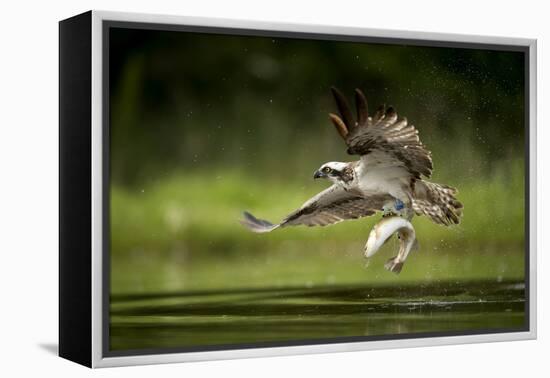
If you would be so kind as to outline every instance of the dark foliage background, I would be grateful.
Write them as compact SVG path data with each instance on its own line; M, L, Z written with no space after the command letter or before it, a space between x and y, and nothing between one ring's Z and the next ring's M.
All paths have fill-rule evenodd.
M238 166L258 174L269 174L278 166L291 164L299 177L303 177L295 165L312 169L325 160L349 159L327 118L327 113L336 110L328 88L334 85L351 96L354 87L363 88L372 109L382 103L392 105L419 128L423 142L434 152L436 172L445 177L453 177L456 170L470 171L464 178L475 178L480 174L487 174L503 161L519 158L523 148L524 92L523 54L515 52L308 40L284 38L267 38L123 29L111 30L110 71L112 101L113 179L116 183L133 184L150 180L159 172L186 171L209 167Z

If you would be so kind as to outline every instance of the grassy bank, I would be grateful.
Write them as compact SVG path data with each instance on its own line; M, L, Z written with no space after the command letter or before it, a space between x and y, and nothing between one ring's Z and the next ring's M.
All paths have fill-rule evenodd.
M327 184L304 180L300 182L274 179L260 180L237 171L190 173L175 175L133 190L114 185L111 192L112 268L112 291L116 292L258 286L313 285L325 283L371 282L493 278L497 280L523 277L523 170L518 163L497 170L488 178L474 180L461 184L459 197L465 207L465 215L461 225L449 228L438 226L420 216L413 220L421 246L420 251L410 256L400 277L386 272L381 265L398 250L395 241L389 243L372 260L366 269L362 253L369 231L380 216L347 222L324 228L293 227L268 234L259 235L248 232L238 222L243 209L262 217L276 222L323 188Z

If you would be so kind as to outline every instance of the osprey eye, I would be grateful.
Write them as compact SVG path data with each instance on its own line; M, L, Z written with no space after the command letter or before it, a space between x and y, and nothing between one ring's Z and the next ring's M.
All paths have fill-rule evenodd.
M327 173L331 172L331 168L327 167L324 167L322 171L325 173Z

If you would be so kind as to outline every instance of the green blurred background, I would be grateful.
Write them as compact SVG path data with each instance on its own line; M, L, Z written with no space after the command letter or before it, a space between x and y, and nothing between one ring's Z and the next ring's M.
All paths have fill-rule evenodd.
M524 276L524 59L522 53L484 50L190 33L111 28L110 32L111 228L111 293L113 300L128 298L146 299L145 308L161 307L157 297L138 297L158 293L188 293L246 289L343 287L357 285L424 285L445 282L520 282ZM462 224L447 229L417 216L413 221L421 248L410 255L400 276L383 270L383 263L397 252L397 241L390 242L366 265L362 248L378 216L321 228L294 227L263 235L252 234L237 223L243 209L276 222L329 184L312 180L313 171L326 161L352 161L326 115L336 110L329 88L334 85L351 97L354 88L362 88L372 109L382 103L393 106L419 129L421 139L433 153L435 170L431 180L457 187L465 209ZM208 301L198 298L141 319L143 312L125 313L125 303L112 302L112 348L127 348L222 343L296 337L297 330L277 329L269 336L251 335L248 340L234 323L229 334L217 337L189 329L179 338L165 336L163 329L152 328L150 323L166 325L167 314L186 316L190 305ZM398 321L372 332L405 332L408 328ZM469 327L443 321L439 329ZM185 321L203 324L205 317L185 317ZM306 336L327 334L310 328ZM363 317L353 319L363 332ZM220 300L232 304L239 295ZM423 331L436 324L431 317ZM523 319L521 310L515 318L519 325ZM225 317L223 305L216 314ZM174 329L181 331L181 323L175 322ZM494 326L509 324L491 320ZM223 325L228 319L217 318Z
M403 281L460 278L517 278L523 276L524 216L524 54L515 52L237 36L124 29L111 29L110 44L111 125L111 248L113 293L169 290L359 282ZM446 229L417 217L414 222L422 249L411 255L401 275L397 277L380 268L397 246L391 242L365 269L361 251L376 217L318 229L299 227L264 235L249 234L237 221L243 209L276 222L329 184L312 180L312 172L325 161L349 161L357 158L346 154L344 145L326 116L336 110L329 89L333 84L351 97L354 87L363 88L372 109L383 102L394 107L419 129L422 140L433 153L435 170L432 180L458 187L465 210L462 225Z

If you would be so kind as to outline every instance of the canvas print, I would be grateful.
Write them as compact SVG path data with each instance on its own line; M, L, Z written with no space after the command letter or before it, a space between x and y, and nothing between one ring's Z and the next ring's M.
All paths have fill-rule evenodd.
M112 26L108 35L109 178L108 183L108 352L126 354L315 344L519 331L527 329L526 274L526 92L524 52L488 46L430 46L421 43L278 34L258 36L215 30L158 30Z

